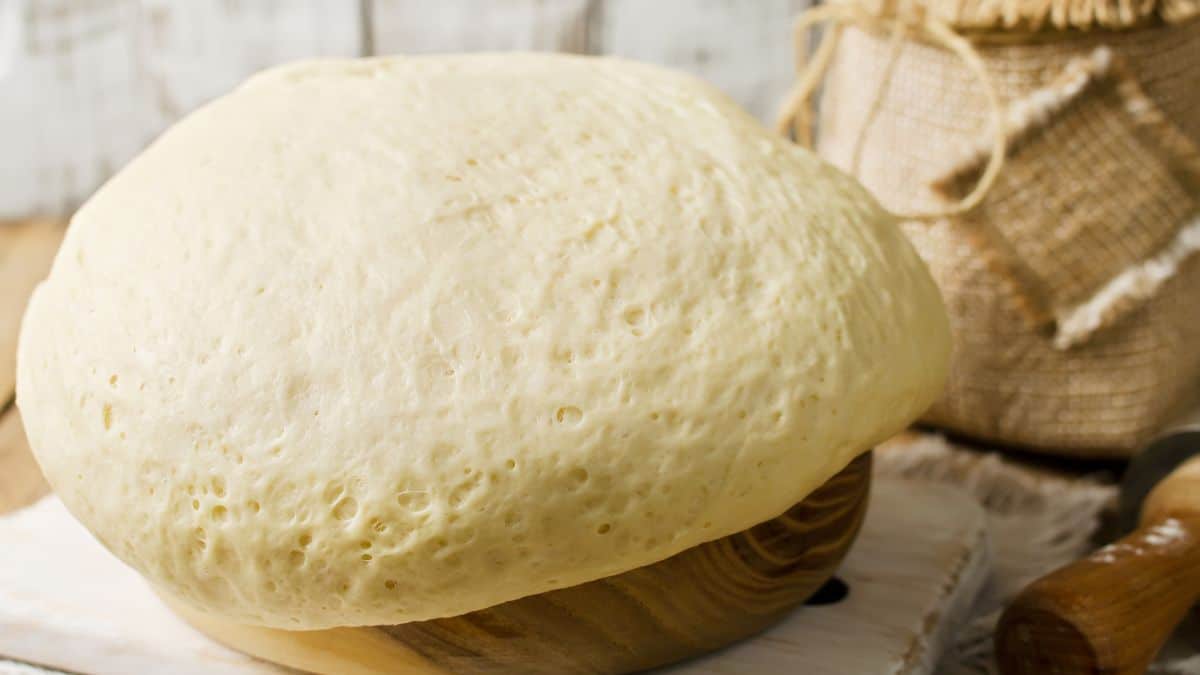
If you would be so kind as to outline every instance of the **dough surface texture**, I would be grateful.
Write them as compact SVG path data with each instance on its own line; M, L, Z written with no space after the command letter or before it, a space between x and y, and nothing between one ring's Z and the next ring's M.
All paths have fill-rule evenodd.
M49 278L34 295L25 319L19 354L19 403L37 460L66 505L105 545L167 595L229 620L294 629L397 623L455 615L646 565L781 514L869 447L914 420L938 395L948 366L949 332L939 292L895 223L855 181L770 133L709 85L675 72L618 60L546 55L474 55L299 63L264 72L175 125L108 183L77 213Z

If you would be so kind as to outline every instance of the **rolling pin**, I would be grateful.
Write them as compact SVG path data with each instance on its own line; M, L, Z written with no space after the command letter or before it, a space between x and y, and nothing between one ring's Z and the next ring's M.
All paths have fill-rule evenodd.
M1200 424L1182 428L1158 438L1131 462L1121 488L1119 516L1127 536L1028 585L1005 611L996 629L996 653L1002 675L1069 675L1082 674L1131 675L1144 673L1172 632L1200 597Z

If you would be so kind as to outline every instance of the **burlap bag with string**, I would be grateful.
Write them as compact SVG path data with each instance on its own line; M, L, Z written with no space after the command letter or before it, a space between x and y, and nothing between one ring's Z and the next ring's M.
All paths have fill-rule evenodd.
M1044 3L930 0L928 6L829 8L841 35L828 54L819 119L819 152L856 175L893 211L930 213L904 226L941 285L953 322L956 344L947 395L926 415L929 423L980 439L1068 454L1096 456L1128 455L1200 392L1200 27L1195 2ZM794 127L801 102L791 101L781 125Z

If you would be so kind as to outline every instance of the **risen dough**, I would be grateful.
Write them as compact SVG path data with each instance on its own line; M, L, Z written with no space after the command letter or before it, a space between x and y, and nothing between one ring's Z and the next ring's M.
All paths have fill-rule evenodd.
M945 375L949 338L939 292L900 231L856 182L768 132L711 87L684 75L629 62L559 56L481 55L305 63L266 72L179 123L108 183L78 212L50 277L31 301L21 337L19 401L40 464L67 506L101 541L168 595L227 619L290 628L396 623L452 615L621 572L771 518L798 501L866 448L903 427L935 398Z

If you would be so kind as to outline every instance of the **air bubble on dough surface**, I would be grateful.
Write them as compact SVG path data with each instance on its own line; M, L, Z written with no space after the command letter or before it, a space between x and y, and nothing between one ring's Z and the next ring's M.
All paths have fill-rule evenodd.
M937 289L901 233L856 182L769 133L709 86L681 74L628 62L547 55L480 55L305 63L272 70L179 122L100 190L77 214L48 281L35 293L24 322L19 359L19 402L37 458L65 503L105 544L167 594L230 620L293 628L395 623L453 615L642 566L780 514L878 440L902 428L936 397L945 373L949 331Z

